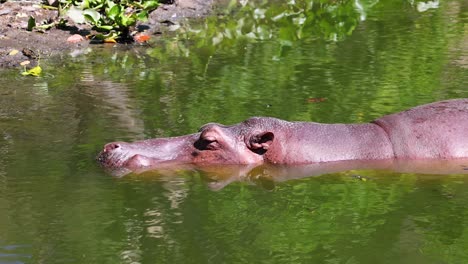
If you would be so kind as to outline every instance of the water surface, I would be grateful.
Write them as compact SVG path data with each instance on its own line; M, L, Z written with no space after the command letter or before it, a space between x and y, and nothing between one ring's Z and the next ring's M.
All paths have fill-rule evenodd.
M191 133L207 122L233 124L252 116L272 116L289 120L350 123L370 121L380 116L438 100L468 97L468 4L464 1L424 2L366 1L308 4L297 0L299 8L274 0L269 4L250 3L239 11L226 12L186 26L176 33L147 47L92 46L88 54L41 61L44 73L41 78L22 77L19 70L2 70L0 95L0 263L464 263L468 256L468 178L461 173L432 175L388 170L346 170L307 177L272 179L267 172L255 170L249 177L225 178L218 172L194 170L113 178L93 161L105 142L117 140L134 140ZM240 27L239 16L245 17Z

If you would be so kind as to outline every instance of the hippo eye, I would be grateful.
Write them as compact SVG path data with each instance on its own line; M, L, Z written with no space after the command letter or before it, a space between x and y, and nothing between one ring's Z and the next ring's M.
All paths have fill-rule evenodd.
M200 150L214 150L219 149L220 146L217 140L213 137L208 137L204 138L200 138L195 144L195 147Z
M213 138L207 138L202 141L204 141L205 149L212 150L220 149L219 148L219 144L217 140Z

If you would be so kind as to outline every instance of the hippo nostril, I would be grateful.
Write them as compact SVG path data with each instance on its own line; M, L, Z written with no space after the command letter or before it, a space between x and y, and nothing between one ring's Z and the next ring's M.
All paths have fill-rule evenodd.
M107 152L112 151L121 147L120 144L116 143L108 143L110 144L106 144L104 147L104 152Z

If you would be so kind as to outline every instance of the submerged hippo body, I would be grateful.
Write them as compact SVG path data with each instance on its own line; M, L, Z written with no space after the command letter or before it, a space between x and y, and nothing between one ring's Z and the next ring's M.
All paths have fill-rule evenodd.
M468 158L468 99L457 99L438 102L417 107L398 113L385 116L370 123L360 124L324 124L309 122L291 122L269 117L253 117L231 127L213 123L202 126L198 133L177 137L150 139L131 143L115 142L105 145L97 160L107 168L124 168L130 170L137 170L143 168L154 168L185 164L199 165L222 164L281 164L292 165L351 160L412 159L447 159Z

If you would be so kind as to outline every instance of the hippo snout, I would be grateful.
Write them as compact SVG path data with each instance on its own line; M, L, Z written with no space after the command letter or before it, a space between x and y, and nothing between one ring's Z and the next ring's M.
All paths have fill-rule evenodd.
M125 150L128 143L122 142L112 142L107 144L106 144L103 149L99 154L97 158L97 161L103 166L107 167L111 167L120 166L125 163L128 158Z

